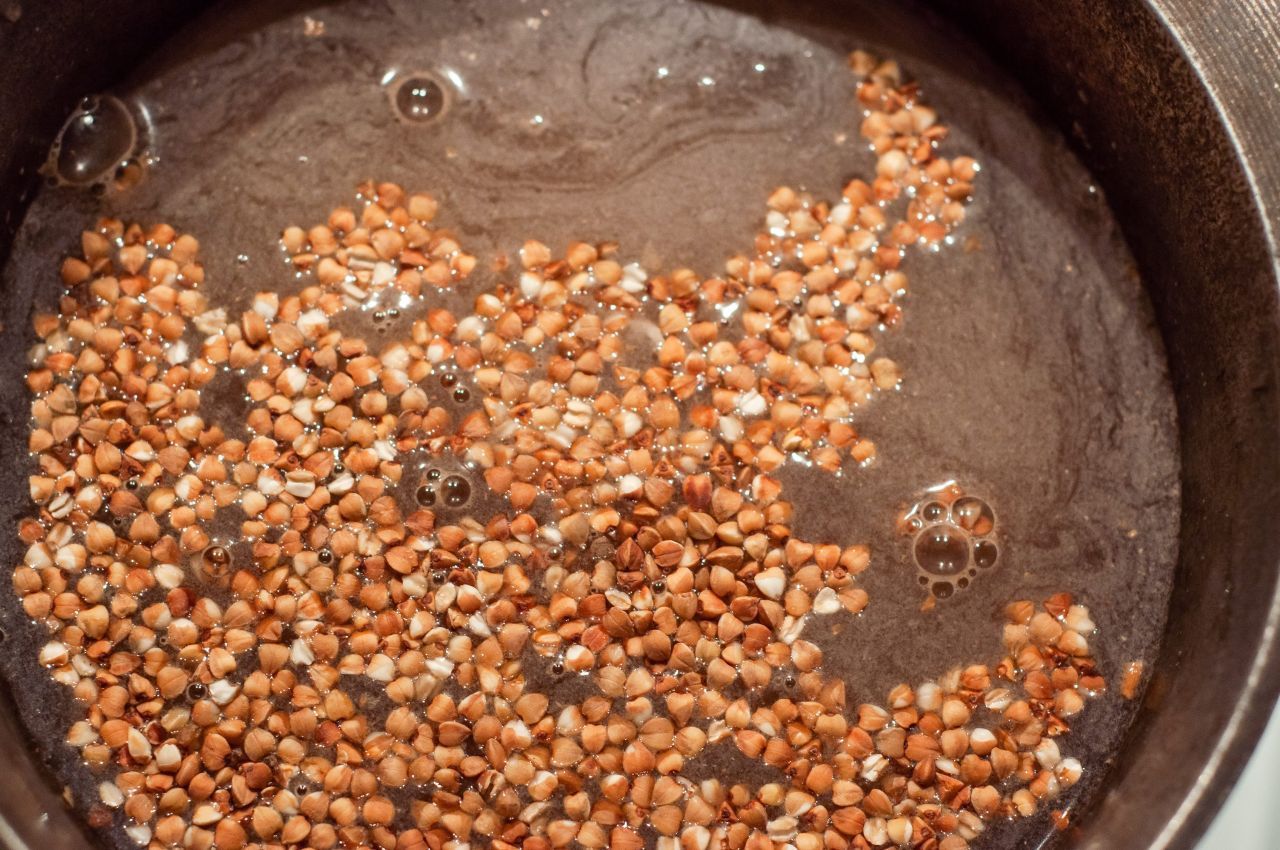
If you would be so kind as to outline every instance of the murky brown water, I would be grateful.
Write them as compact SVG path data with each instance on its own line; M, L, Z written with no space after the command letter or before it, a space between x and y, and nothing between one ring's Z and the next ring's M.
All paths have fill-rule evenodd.
M861 578L873 601L863 616L820 638L831 669L848 677L852 699L880 699L894 683L929 678L960 662L997 660L1000 651L997 611L1008 599L1071 590L1090 606L1103 633L1097 644L1104 671L1113 682L1128 661L1154 657L1175 559L1178 500L1174 410L1157 331L1105 203L1059 140L1040 128L1012 87L975 58L975 51L919 16L850 4L843 12L797 4L758 15L747 4L642 0L622 5L579 0L345 3L279 18L252 7L220 12L173 41L119 96L136 117L155 161L136 188L97 195L82 188L49 188L36 199L5 274L53 300L57 263L85 224L101 213L145 221L165 220L200 237L212 300L235 314L258 289L289 289L293 280L275 241L286 224L318 221L367 177L436 193L446 221L482 260L536 238L556 247L577 239L620 242L620 255L656 270L684 264L709 272L751 241L767 191L784 181L833 198L849 177L871 171L843 58L851 47L870 47L899 59L954 131L948 151L976 155L984 167L979 192L954 247L910 257L906 322L883 346L906 370L903 390L878 400L858 422L880 449L877 462L836 479L789 465L781 477L798 507L797 532L808 539L872 543L873 567ZM894 533L897 512L948 478L989 503L998 519L999 562L928 613L908 538ZM0 601L9 635L0 659L36 741L61 740L66 696L33 663L40 640L8 592ZM1095 787L1130 720L1132 708L1113 693L1089 705L1068 746L1086 763L1085 797ZM992 831L982 847L1038 847L1052 832L1041 818ZM3 317L8 351L30 325L24 304L9 304ZM54 742L46 755L65 781L72 782L71 752ZM84 175L95 166L68 162L69 173ZM467 291L490 284L478 273Z

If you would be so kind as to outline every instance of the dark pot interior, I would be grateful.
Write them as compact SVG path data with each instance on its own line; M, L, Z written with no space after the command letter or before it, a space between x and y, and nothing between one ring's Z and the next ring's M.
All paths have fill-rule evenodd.
M1280 501L1276 222L1280 199L1280 158L1269 144L1280 130L1280 97L1257 98L1280 78L1280 26L1275 15L1247 6L1211 21L1194 1L1032 4L998 1L980 4L942 2L940 7L1025 89L1067 139L1104 189L1140 270L1163 339L1177 404L1180 437L1182 508L1179 561L1160 659L1139 715L1088 812L1076 812L1065 842L1087 847L1191 847L1224 799L1270 714L1280 683L1276 628L1280 622L1275 507ZM22 5L0 0L0 260L40 182L36 171L65 116L81 95L113 86L203 6L154 2L65 2ZM12 765L0 782L0 842L18 847L77 848L86 842L49 784L32 781L42 767L24 741L24 730L9 708L0 717L0 748ZM26 401L20 375L26 327L5 326L3 350L12 357L0 381L0 441L12 458L22 457ZM5 299L25 316L34 294L6 277ZM26 507L15 493L6 518Z

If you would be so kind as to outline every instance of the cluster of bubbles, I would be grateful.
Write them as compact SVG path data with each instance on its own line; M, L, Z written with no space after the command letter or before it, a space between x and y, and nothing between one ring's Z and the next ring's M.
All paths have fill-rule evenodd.
M464 475L452 474L447 476L438 468L433 467L427 471L424 482L415 490L415 501L425 507L432 507L438 504L445 507L456 508L467 504L471 497L472 489L470 481Z
M446 372L440 376L441 385L447 389L452 389L452 397L456 402L461 403L467 402L471 397L471 392L467 387L459 383L458 375L452 372Z
M936 494L912 507L903 515L904 529L913 536L911 549L921 585L927 587L935 598L948 598L957 590L967 588L980 572L995 567L1001 553L995 539L996 517L989 504L976 496L957 496L955 489Z

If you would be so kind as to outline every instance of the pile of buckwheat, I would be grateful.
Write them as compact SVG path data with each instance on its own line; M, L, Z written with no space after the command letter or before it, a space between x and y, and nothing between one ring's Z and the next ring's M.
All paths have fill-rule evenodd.
M894 64L853 53L865 135L878 156L873 180L852 180L834 203L784 187L774 191L754 245L710 279L685 268L653 276L608 245L570 244L562 255L529 241L490 292L466 291L477 261L437 219L437 202L386 183L361 186L357 207L335 209L324 225L285 228L280 242L295 273L236 318L206 300L196 238L167 227L100 221L63 265L59 312L38 317L30 374L33 515L18 528L28 551L12 577L27 614L50 634L39 659L83 711L66 736L101 783L89 817L98 828L119 822L136 844L157 848L641 848L967 848L993 819L1035 814L1081 777L1081 764L1062 755L1056 740L1103 682L1090 656L1090 613L1067 596L1008 605L1003 658L893 689L882 703L854 704L804 630L817 618L853 618L869 603L855 579L871 562L867 546L806 542L792 533L793 510L773 472L796 457L832 473L872 460L876 447L851 424L854 413L900 382L899 366L876 352L877 337L899 319L908 249L942 245L963 218L978 166L937 153L948 132ZM389 304L413 321L407 338L363 339L340 331L342 313ZM201 403L213 381L240 381L248 415ZM690 770L702 758L750 767L721 773ZM445 295L472 299L469 313L446 309Z

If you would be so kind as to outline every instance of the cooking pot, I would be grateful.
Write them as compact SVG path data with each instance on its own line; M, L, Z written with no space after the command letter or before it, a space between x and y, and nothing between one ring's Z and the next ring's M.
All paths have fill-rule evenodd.
M1072 815L1073 826L1052 840L1088 848L1192 848L1226 796L1268 720L1280 685L1280 519L1280 417L1277 282L1280 271L1280 151L1280 7L1270 0L1231 3L1196 0L1134 0L1037 2L943 0L919 13L943 16L1024 87L1044 118L1057 126L1101 185L1137 262L1163 339L1177 404L1182 502L1178 563L1162 648L1138 716L1102 783ZM81 95L110 88L206 6L153 0L0 1L0 259L4 255L41 180L38 170L65 118ZM47 753L33 748L10 700L0 712L0 750L9 766L0 777L0 842L11 848L83 848L88 840L46 774ZM22 377L33 290L11 274L4 279L3 369L0 373L0 442L9 458L22 458L27 402ZM26 509L17 463L5 471L4 529ZM13 539L0 544L10 565L19 561Z

